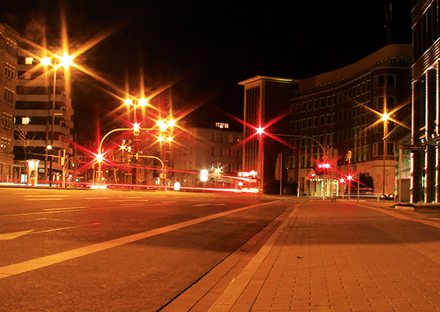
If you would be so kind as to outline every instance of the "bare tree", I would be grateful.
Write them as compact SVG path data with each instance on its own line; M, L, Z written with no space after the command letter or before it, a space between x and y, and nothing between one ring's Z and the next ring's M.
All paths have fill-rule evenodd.
M24 160L27 160L27 155L35 149L35 147L33 144L33 142L36 136L36 134L30 134L26 126L21 125L16 127L15 131L17 135L19 141L22 147L24 154Z

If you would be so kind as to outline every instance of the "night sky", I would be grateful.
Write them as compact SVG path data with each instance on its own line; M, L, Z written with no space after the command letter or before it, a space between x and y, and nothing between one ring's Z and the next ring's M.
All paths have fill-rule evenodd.
M194 119L220 109L239 117L243 115L243 88L238 82L259 75L263 75L301 79L351 64L386 45L388 36L385 27L385 1L380 0L366 1L199 1L192 0L172 1L137 1L65 0L64 4L66 13L71 54L89 39L107 31L111 33L108 37L78 57L74 62L85 64L101 77L124 90L127 80L132 93L139 89L140 73L143 73L145 90L153 92L166 86L172 86L173 102L176 111L196 105L204 105L192 115ZM39 25L46 25L46 35L49 43L58 44L60 36L60 2L52 0L17 1L3 1L0 5L0 21L9 25L29 38L39 37ZM81 135L90 134L96 126L94 120L121 104L108 93L122 94L80 72L73 72L72 100L76 110L75 125ZM393 3L392 43L411 43L411 0L400 0Z

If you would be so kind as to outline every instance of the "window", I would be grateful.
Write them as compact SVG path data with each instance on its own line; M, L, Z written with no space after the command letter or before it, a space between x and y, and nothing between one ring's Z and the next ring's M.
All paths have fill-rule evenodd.
M211 147L211 156L215 156L215 147Z
M234 135L230 134L228 136L228 141L229 143L233 143L233 136Z
M28 65L32 65L33 63L33 58L31 57L26 57L25 60L25 64Z
M224 135L222 132L220 135L220 142L224 142Z
M30 122L30 118L28 117L22 117L22 124L25 125L29 124Z
M224 152L223 148L220 148L219 151L219 156L222 157L224 156Z
M396 87L395 76L396 75L387 75L387 87Z
M294 167L295 169L295 156L289 156L289 168L293 169Z
M395 57L391 57L389 61L390 61L390 66L395 66L396 64L396 58Z
M229 128L229 124L228 123L216 122L216 127L221 129L224 128Z
M379 75L375 77L376 79L376 87L378 88L385 87L385 75Z
M216 135L217 134L213 133L211 135L211 139L214 143L216 140Z
M295 121L291 121L290 124L290 130L292 131L296 130L295 127L296 124Z

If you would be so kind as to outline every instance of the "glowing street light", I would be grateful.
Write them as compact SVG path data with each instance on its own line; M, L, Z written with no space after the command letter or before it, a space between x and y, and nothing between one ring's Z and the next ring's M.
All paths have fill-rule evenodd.
M387 145L386 139L387 135L388 121L390 119L390 115L387 113L386 108L386 103L385 101L384 112L380 120L383 121L384 128L383 147L383 195L385 196L386 175L386 163Z
M55 55L55 57L59 60L58 64L52 64L51 59L46 57L40 59L40 64L46 66L53 66L54 70L53 79L53 94L52 103L51 137L51 145L53 148L54 140L54 129L55 119L56 85L56 81L57 71L58 67L63 67L66 71L70 66L75 65L73 62L75 55L69 56L65 51L62 57ZM49 185L51 185L51 181L53 170L53 158L54 157L50 157L50 162Z

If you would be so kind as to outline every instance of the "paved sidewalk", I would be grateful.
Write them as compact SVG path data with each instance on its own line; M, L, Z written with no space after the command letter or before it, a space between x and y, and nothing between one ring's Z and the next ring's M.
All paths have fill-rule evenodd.
M426 220L415 219L377 204L319 201L292 201L292 208L252 239L169 305L162 311L232 311L237 312L250 311L440 311L440 223Z

